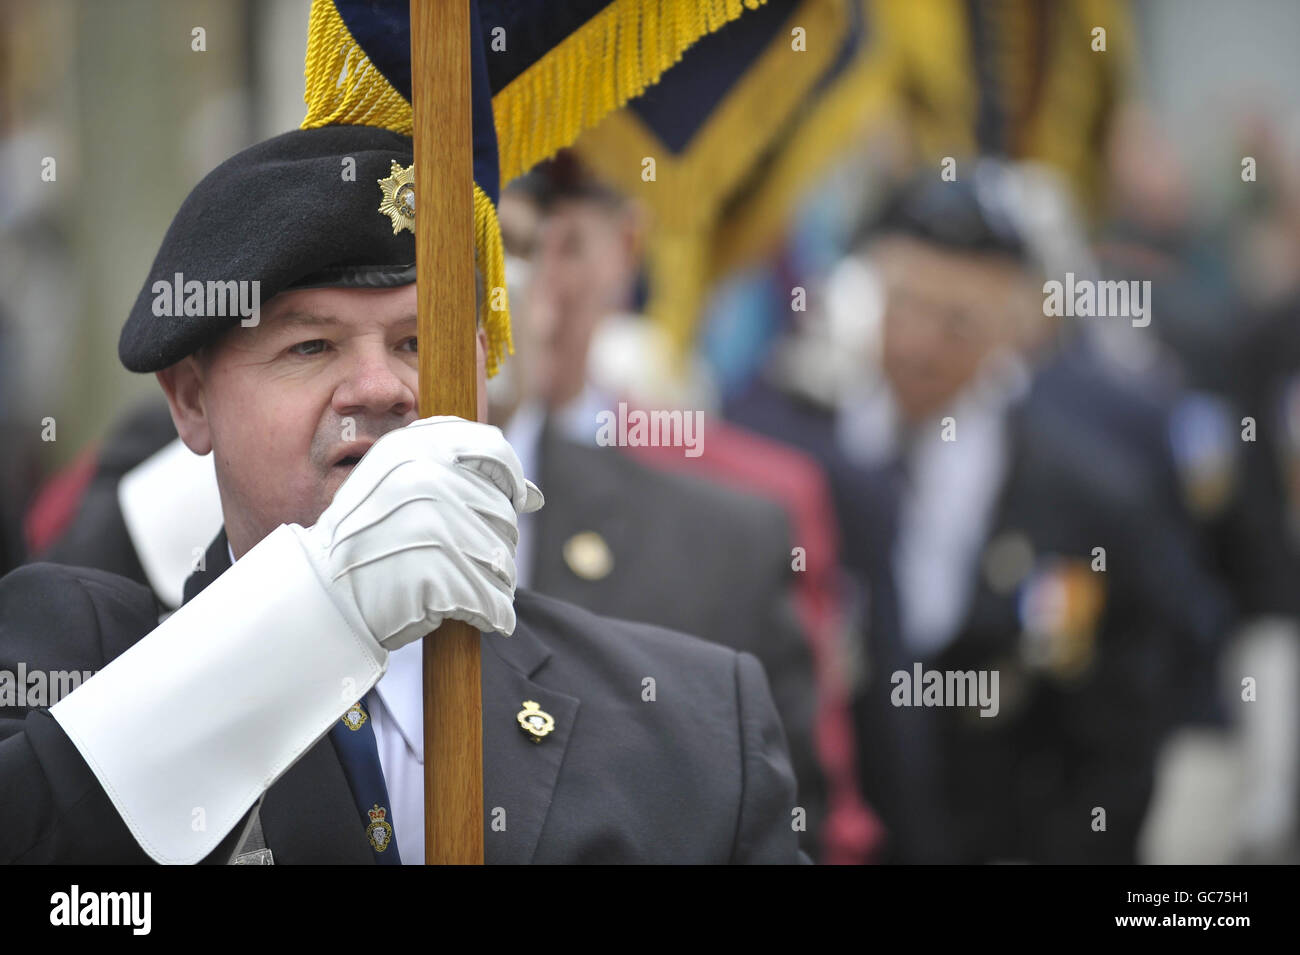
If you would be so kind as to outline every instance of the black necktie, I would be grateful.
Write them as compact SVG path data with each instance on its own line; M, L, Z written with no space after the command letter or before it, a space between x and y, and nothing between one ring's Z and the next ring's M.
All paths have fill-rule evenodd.
M332 728L330 735L357 804L361 822L375 856L375 864L400 865L401 860L391 820L391 807L379 757L376 739L370 714L372 696L368 693L362 701L352 706Z

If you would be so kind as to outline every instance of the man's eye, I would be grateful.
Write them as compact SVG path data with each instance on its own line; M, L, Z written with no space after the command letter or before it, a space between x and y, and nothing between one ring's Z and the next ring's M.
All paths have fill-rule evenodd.
M318 354L324 350L328 343L323 340L317 339L299 343L293 346L288 350L292 353L302 355L311 355Z
M418 339L414 336L412 336L402 341L400 347L412 353L418 352Z

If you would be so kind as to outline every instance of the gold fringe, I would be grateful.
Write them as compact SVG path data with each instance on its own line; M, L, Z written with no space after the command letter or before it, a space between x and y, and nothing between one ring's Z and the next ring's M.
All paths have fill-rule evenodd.
M487 334L486 370L489 378L496 374L505 356L514 353L505 271L503 245L497 213L491 200L479 185L474 184L475 247L477 263L482 273L485 287L480 312L481 322ZM492 306L499 291L502 306L499 310Z
M663 72L680 60L687 47L767 0L614 0L493 96L502 183L508 182L571 143L584 131L658 81ZM331 0L312 0L305 68L307 113L301 127L307 129L336 123L380 126L410 135L413 129L412 107L371 63L347 29Z
M364 125L389 129L407 135L413 133L413 115L410 103L384 78L348 31L332 0L313 0L309 16L308 39L305 63L305 102L308 110L300 128L311 129L331 125Z
M564 39L492 98L502 182L508 182L577 139L577 135L652 86L692 43L768 0L615 0ZM344 123L383 127L409 135L415 125L410 105L373 65L348 31L332 0L313 0L308 23L304 130Z
M573 142L581 133L658 81L662 73L679 61L688 46L742 15L745 9L755 10L767 0L614 0L496 94L493 101L503 182L508 182Z

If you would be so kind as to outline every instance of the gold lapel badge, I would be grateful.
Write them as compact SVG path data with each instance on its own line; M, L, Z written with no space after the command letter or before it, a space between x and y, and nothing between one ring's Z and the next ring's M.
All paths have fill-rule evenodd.
M392 221L394 235L404 228L414 233L415 199L414 180L414 165L403 168L396 161L392 161L389 177L378 180L383 196L378 212L389 216Z
M518 713L516 719L523 732L534 743L540 743L543 739L555 729L555 720L551 715L540 709L540 705L533 701L523 701L523 709Z
M572 572L582 579L590 581L600 580L609 575L613 568L614 560L612 552L603 537L594 531L584 531L573 536L564 544L562 552L565 562Z
M354 703L351 708L342 715L341 720L348 729L352 731L358 731L366 721L368 717L366 713L359 703Z

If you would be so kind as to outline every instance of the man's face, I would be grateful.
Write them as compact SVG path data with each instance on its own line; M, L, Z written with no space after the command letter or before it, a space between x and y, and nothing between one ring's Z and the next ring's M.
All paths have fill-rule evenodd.
M585 383L588 353L595 329L604 317L626 306L639 260L638 232L632 212L627 209L613 209L597 201L562 200L545 216L536 234L531 276L526 297L526 327L521 329L528 356L528 392L552 407L561 406L579 393Z
M976 378L985 360L996 350L1014 344L1018 320L1029 300L1021 272L1010 262L979 255L958 254L910 239L889 237L874 245L871 256L880 268L885 285L886 307L882 332L882 368L904 419L915 424L943 411Z
M415 284L391 289L310 289L282 293L266 304L257 327L233 327L202 356L192 356L160 373L180 435L195 453L213 452L228 536L238 557L282 523L314 524L362 454L383 434L418 418ZM480 341L480 394L482 382L482 350Z

